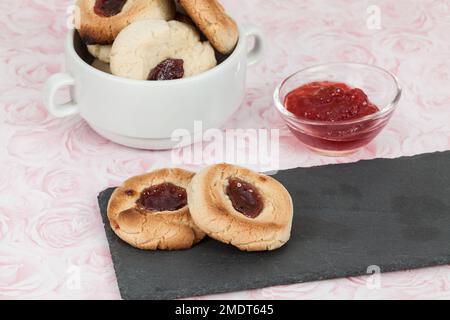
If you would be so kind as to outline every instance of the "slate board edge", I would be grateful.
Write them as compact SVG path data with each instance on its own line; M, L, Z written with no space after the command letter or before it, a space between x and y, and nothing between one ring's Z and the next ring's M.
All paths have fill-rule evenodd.
M336 166L349 165L361 163L375 161L373 160L386 161L397 160L402 161L406 161L412 158L417 160L421 158L429 156L435 154L439 154L450 153L450 150L444 150L442 151L438 151L426 153L422 153L416 154L406 155L399 157L379 157L364 159L362 159L352 162L336 163L322 164L305 167L299 167L301 166L287 168L271 171L269 172L274 172L273 176L274 175L282 171L288 171L297 169L301 169L318 168L328 166ZM322 156L325 157L327 156Z
M158 296L154 296L144 293L138 296L132 294L128 294L127 290L121 286L119 280L119 289L123 300L167 300L188 298L227 293L236 292L282 286L292 285L312 282L347 278L365 276L370 276L366 270L356 270L353 272L346 271L342 273L334 273L330 275L311 273L300 275L302 276L278 279L275 275L274 278L261 280L261 283L255 282L251 285L235 284L232 283L226 286L218 286L212 291L208 289L190 287L186 293L179 291L175 292L167 290L163 293L158 293ZM426 268L430 267L445 266L450 264L450 255L436 258L433 262L427 259L427 262L415 263L415 267L397 266L396 262L388 265L379 265L382 274L394 272L408 271ZM114 266L121 264L114 256L113 258ZM131 248L133 251L138 249ZM115 275L119 278L118 274Z
M367 276L368 274L364 271L359 271L350 276L349 277L348 272L339 275L325 276L317 276L314 274L310 274L303 277L293 277L289 279L284 278L283 280L273 279L269 280L263 280L261 284L256 284L249 286L242 286L242 284L235 286L231 285L226 287L218 287L213 294L210 290L197 289L196 293L185 294L178 292L167 291L163 294L158 294L158 297L153 297L149 295L138 296L128 295L127 291L119 285L122 299L127 300L167 300L188 298L209 295L221 294L235 292L239 292L249 290L261 289L279 286L293 285L297 284L320 281L353 277ZM444 266L450 264L450 256L442 258L443 260L439 259L434 263L427 262L421 266L417 266L406 270L403 266L401 269L397 268L393 265L385 267L381 266L382 274L386 273L395 272L415 270L430 267Z

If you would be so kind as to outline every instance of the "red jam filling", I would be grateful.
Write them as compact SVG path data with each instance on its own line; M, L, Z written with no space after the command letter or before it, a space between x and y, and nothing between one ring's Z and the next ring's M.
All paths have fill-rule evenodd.
M245 216L249 218L255 218L259 216L263 209L263 202L261 196L254 186L240 179L234 178L229 180L229 184L226 190L226 193L230 199L235 210L241 213Z
M288 94L285 101L285 105L288 111L289 111L299 118L308 120L336 122L357 119L373 114L379 111L378 107L371 103L365 93L360 89L356 88L352 88L343 83L324 81L322 82L313 82L299 87Z
M122 10L127 1L128 0L96 0L94 8L94 12L98 15L104 17L111 17L116 15L120 13Z
M185 189L181 187L175 185L171 183L164 183L157 185L153 186L142 191L140 197L136 202L138 206L142 208L147 210L156 212L169 211L175 211L181 209L187 205L187 194Z
M166 59L154 68L150 73L147 80L156 81L171 80L183 78L184 74L184 60L180 59Z
M313 82L299 87L288 94L284 102L285 108L301 120L316 120L318 124L289 123L288 127L299 140L315 150L329 154L342 155L352 153L361 147L366 145L376 137L386 124L386 119L382 117L375 119L357 120L378 112L379 108L368 100L368 96L360 89L351 87L343 83L323 81L321 82ZM325 122L320 125L320 121Z

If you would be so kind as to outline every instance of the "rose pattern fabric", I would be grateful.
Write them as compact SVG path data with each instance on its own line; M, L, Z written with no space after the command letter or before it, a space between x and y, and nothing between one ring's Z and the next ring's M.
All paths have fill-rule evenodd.
M247 0L243 1L223 0L224 5L242 22L261 26L268 40L267 53L263 62L249 70L248 88L245 103L223 128L280 128L281 168L303 167L356 161L381 157L391 158L450 149L450 2L446 0L381 0L376 2L381 14L380 30L367 28L369 2L345 0ZM67 30L69 0L2 0L0 4L0 152L0 299L48 298L87 299L116 299L120 296L96 200L96 194L106 187L116 185L128 177L149 170L167 166L171 156L170 152L154 152L134 150L116 145L98 136L78 117L57 120L47 113L41 98L44 83L50 75L63 69L65 35ZM376 64L397 74L404 88L404 97L391 123L375 141L355 155L343 159L323 158L309 151L290 134L272 107L272 92L280 80L303 67L330 61L350 61ZM367 285L370 276L293 285L214 296L207 298L306 299L330 298L385 299L450 298L450 266L381 275L381 288L371 290ZM200 166L186 164L185 168L195 170ZM61 92L62 99L67 98L67 92Z

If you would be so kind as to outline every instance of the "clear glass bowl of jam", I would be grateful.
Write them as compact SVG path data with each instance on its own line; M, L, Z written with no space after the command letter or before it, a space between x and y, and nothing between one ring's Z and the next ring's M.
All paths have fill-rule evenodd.
M321 154L329 156L344 156L352 154L372 141L388 123L400 100L402 92L399 82L393 74L381 68L371 65L352 63L331 63L309 67L297 72L285 79L275 90L274 99L276 108L293 134L309 148Z

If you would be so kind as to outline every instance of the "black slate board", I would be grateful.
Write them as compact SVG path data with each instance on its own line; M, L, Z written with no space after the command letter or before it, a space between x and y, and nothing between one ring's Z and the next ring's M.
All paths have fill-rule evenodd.
M122 297L126 299L169 299L235 291L342 277L364 275L369 265L377 265L386 272L450 264L450 152L445 152L391 160L380 159L349 164L289 170L278 173L275 177L284 184L291 193L294 200L295 214L291 241L278 251L261 253L243 253L233 248L209 239L190 250L177 252L145 252L130 247L114 235L105 218L106 206L113 189L109 189L99 194L99 202Z

